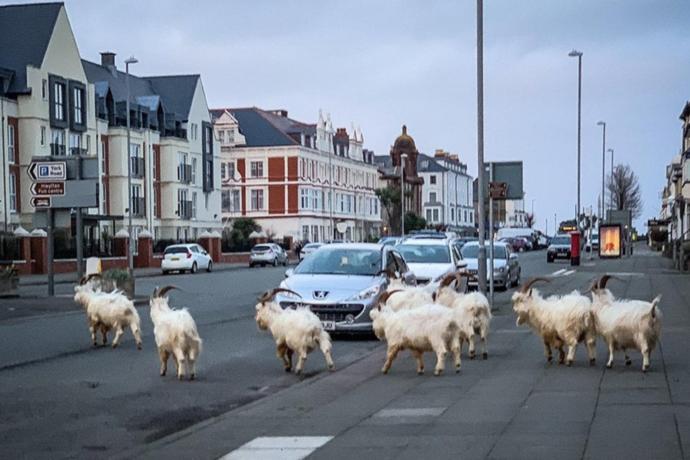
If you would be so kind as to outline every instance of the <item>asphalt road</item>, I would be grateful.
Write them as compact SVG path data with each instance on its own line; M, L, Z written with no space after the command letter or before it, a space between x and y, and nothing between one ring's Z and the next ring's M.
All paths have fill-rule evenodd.
M600 343L597 367L586 366L584 350L579 350L574 368L545 364L540 341L524 328L516 328L509 301L512 290L497 293L487 362L463 359L463 372L440 377L416 376L412 359L405 354L398 359L387 377L379 374L385 348L377 341L337 340L333 346L337 372L328 373L319 354L309 355L305 380L283 373L268 335L257 330L252 317L256 294L279 283L284 270L271 268L141 279L138 292L150 292L155 285L176 284L184 290L172 296L173 305L188 307L196 319L204 344L196 382L177 382L173 376L158 377L158 362L147 307L139 308L144 330L144 351L138 351L127 334L120 349L91 348L83 313L77 311L0 321L0 458L87 458L98 457L217 458L230 452L248 453L248 458L309 454L311 449L284 451L258 450L236 451L249 442L282 443L280 436L324 436L314 458L516 458L679 458L690 451L690 363L686 352L690 344L690 278L670 270L665 259L639 250L633 258L616 261L586 261L574 270L565 262L546 264L544 251L520 254L524 277L554 274L554 281L541 289L548 293L586 288L593 277L604 272L617 272L627 280L612 287L618 295L649 299L662 291L665 328L661 346L652 355L652 371L645 375L639 371L640 357L633 354L633 367L627 368L619 362L613 370L604 370L605 350Z

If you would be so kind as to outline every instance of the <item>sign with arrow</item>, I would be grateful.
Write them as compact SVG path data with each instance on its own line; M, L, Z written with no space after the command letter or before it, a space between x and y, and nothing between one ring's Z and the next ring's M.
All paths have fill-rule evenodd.
M506 182L489 182L489 191L491 199L506 199L507 195L508 185Z
M37 161L31 163L27 171L32 180L37 181L64 181L67 177L67 173L66 162L62 161Z
M53 195L64 196L65 194L65 182L35 182L31 184L30 188L32 195L37 196L55 196Z
M30 203L32 207L37 209L48 208L51 206L51 198L49 197L32 197L30 201Z

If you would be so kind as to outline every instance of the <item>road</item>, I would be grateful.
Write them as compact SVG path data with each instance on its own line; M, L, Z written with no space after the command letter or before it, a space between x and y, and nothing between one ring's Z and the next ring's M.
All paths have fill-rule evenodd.
M77 311L0 321L0 458L25 455L34 458L144 457L151 458L217 458L232 452L234 457L299 458L310 453L315 458L514 458L681 458L690 452L690 286L690 277L672 271L665 259L640 249L631 259L584 262L574 270L564 262L546 265L544 252L520 254L524 277L557 274L553 281L541 289L548 294L586 288L594 275L616 271L626 282L610 285L618 296L650 299L658 293L663 293L664 333L661 344L653 354L651 372L641 374L639 354L633 356L633 367L626 368L620 361L611 371L604 368L606 352L600 342L596 367L587 366L584 350L579 350L574 368L546 364L539 340L529 331L515 325L509 301L512 291L497 293L487 361L463 359L463 372L439 377L415 375L413 361L404 353L387 376L379 374L385 348L377 341L338 340L333 344L337 371L328 374L318 353L309 357L305 379L283 373L268 335L258 331L252 318L256 294L279 283L284 270L272 268L142 279L138 285L139 292L150 292L155 285L176 284L184 290L172 296L174 306L187 306L196 318L205 348L198 367L199 381L184 382L158 377L158 363L147 307L139 307L144 333L144 351L137 351L129 335L118 349L91 349L83 313Z

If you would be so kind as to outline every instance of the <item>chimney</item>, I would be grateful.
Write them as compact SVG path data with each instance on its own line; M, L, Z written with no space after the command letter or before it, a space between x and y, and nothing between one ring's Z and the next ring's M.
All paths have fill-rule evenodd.
M454 154L452 154L448 157L452 160L457 162L458 160L459 162L459 158L458 155Z
M115 58L116 54L112 52L107 51L105 52L101 52L101 64L102 66L110 68L110 67L115 68Z
M282 118L287 118L288 116L288 111L284 109L278 109L274 110L271 110L270 112L277 116L284 117Z
M446 156L446 152L442 149L436 149L434 155L434 157L439 158L445 158Z

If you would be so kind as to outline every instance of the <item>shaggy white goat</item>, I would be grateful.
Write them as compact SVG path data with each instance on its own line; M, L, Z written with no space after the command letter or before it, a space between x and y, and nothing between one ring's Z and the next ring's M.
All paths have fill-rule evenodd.
M104 346L107 342L107 334L110 329L115 329L115 336L111 347L117 347L125 328L129 327L135 339L138 350L142 348L142 342L140 332L140 319L137 311L132 301L119 291L104 293L98 290L94 290L94 284L89 282L89 279L82 279L82 283L74 287L75 293L74 300L84 308L89 322L89 328L93 345L97 346L96 333L100 328Z
M595 356L596 334L593 314L590 299L576 291L562 296L551 296L544 299L535 288L530 287L537 281L550 281L544 278L534 278L525 283L521 289L512 295L513 308L517 316L517 326L526 323L543 339L545 352L548 362L552 361L552 346L559 350L559 363L566 362L568 366L572 365L578 343L585 341L591 366L595 363ZM568 346L567 359L563 350L564 344Z
M198 333L196 323L187 308L175 309L170 308L168 298L164 295L172 289L176 289L176 286L165 286L159 290L155 288L150 300L150 314L154 327L154 335L158 350L160 361L160 376L166 376L168 358L172 356L177 368L177 379L185 378L186 370L189 367L191 380L196 378L196 362L202 350L202 340Z
M614 354L615 350L623 350L625 357L625 364L630 365L631 361L627 353L628 348L639 350L643 358L642 371L646 372L650 365L649 357L661 335L662 313L658 306L661 296L657 296L652 302L637 300L629 300L615 299L612 293L606 287L607 280L614 278L610 275L604 275L592 287L592 306L595 317L595 322L597 331L607 344L609 352L607 364L608 369L613 366Z
M445 359L449 349L453 353L456 372L459 372L461 365L461 357L459 328L454 311L442 306L434 304L428 304L417 308L395 311L389 307L378 307L370 310L370 316L373 321L373 329L379 340L387 340L387 357L382 369L382 373L387 373L398 354L401 350L409 349L417 361L417 373L422 375L424 371L423 352L435 352L437 359L434 375L440 375L445 368Z
M283 288L276 288L259 296L256 308L256 323L261 330L270 330L276 344L277 357L284 362L285 372L290 372L292 368L292 356L295 352L298 358L294 373L299 374L303 371L305 361L308 354L318 347L323 354L329 370L336 369L331 355L332 346L329 334L324 330L321 322L317 316L306 307L291 308L283 309L274 301L275 295L280 292L288 292L298 296L296 292Z
M462 286L461 278L471 276L464 272L457 272L445 276L441 279L437 289L433 296L436 303L452 308L461 309L467 312L473 318L472 325L474 333L469 338L469 349L468 351L470 359L475 359L475 343L474 336L479 334L482 344L482 355L483 359L488 359L487 342L491 319L492 319L491 308L488 300L481 292L473 292L467 293L459 292L451 285Z

